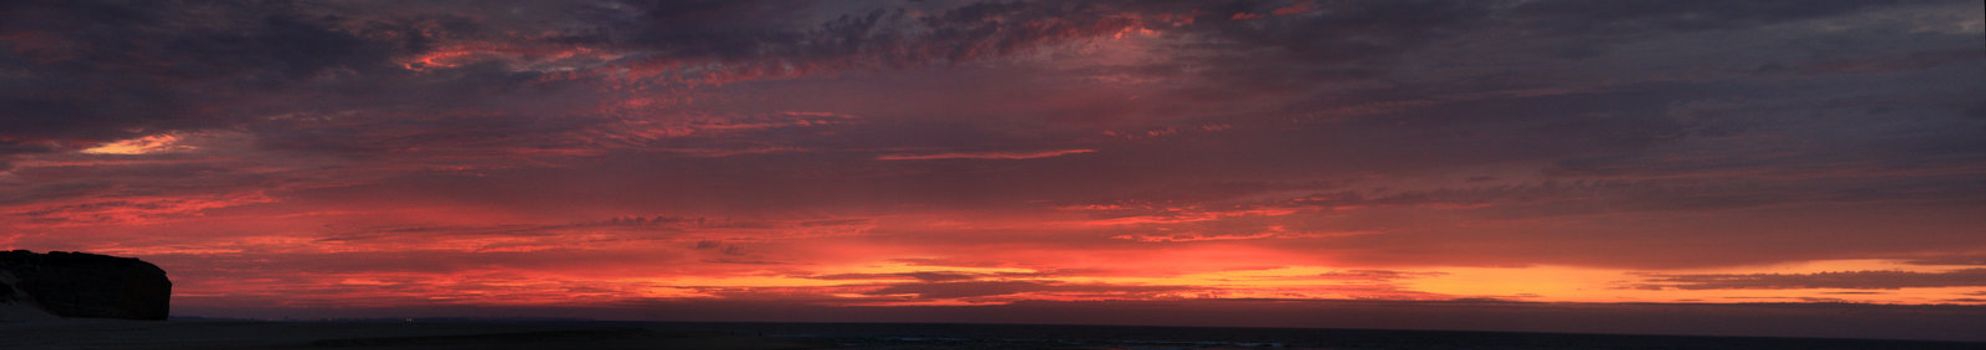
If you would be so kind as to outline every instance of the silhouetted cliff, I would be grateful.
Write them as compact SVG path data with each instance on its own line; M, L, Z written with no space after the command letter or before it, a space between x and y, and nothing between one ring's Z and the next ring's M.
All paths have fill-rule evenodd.
M171 284L164 271L156 266L138 259L59 251L42 254L24 250L0 252L0 304L32 305L53 315L66 317L136 319L141 320L163 320L168 316Z

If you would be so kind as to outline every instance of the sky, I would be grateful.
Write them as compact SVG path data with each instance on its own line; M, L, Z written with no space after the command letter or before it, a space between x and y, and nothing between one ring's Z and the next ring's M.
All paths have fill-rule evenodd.
M1986 6L1978 1L556 1L431 1L223 2L26 0L0 3L0 248L77 251L139 257L170 271L176 315L270 318L441 314L768 320L909 319L932 313L959 320L1038 321L1103 306L1252 310L1285 303L1485 313L1503 307L1701 307L1723 314L1780 314L1757 307L1975 313L1986 306L1986 93ZM1366 320L1328 325L1468 328L1464 325ZM1313 324L1266 316L1234 322L1265 325Z

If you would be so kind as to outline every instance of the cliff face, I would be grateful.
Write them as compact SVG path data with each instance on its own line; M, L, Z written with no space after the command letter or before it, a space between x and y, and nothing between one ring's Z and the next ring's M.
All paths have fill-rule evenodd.
M0 296L0 306L34 306L50 314L64 317L136 319L141 320L163 320L168 316L171 284L164 271L152 264L136 259L83 253L59 252L39 254L23 250L0 252Z

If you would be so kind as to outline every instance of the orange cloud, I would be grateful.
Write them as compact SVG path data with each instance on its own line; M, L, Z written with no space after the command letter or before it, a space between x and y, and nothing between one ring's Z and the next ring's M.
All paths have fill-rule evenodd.
M111 142L81 150L80 152L88 154L119 155L140 155L190 150L194 147L179 144L182 138L176 134L164 133Z

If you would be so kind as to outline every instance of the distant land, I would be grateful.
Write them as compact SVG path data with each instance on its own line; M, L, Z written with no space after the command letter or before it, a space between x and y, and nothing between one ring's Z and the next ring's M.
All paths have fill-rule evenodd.
M76 252L53 251L45 254L24 250L0 251L0 322L40 320L57 317L74 318L100 318L146 320L163 320L169 317L172 283L162 269L155 265L138 259Z

